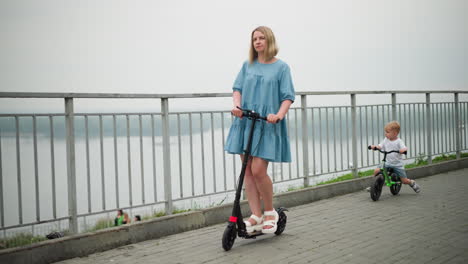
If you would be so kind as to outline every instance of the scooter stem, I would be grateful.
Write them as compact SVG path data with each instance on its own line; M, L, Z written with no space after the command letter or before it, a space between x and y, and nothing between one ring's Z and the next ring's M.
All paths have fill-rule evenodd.
M237 223L239 228L239 232L241 230L245 230L245 224L244 224L242 215L240 207L240 199L244 180L245 172L247 168L247 166L251 153L250 154L251 148L253 135L255 124L257 120L256 116L251 118L252 122L252 125L249 134L249 136L246 148L244 151L244 158L242 163L242 167L236 192L232 215L237 217Z

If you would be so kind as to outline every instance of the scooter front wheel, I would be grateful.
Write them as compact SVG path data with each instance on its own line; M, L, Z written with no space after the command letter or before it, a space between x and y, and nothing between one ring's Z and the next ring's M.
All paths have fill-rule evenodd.
M225 230L223 234L222 240L222 244L223 248L225 251L229 251L232 247L236 238L237 234L237 229L235 223L229 223Z

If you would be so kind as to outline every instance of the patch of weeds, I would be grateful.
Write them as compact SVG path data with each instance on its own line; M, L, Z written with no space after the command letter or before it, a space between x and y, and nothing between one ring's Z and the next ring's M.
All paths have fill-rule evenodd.
M421 155L417 157L414 163L409 164L405 165L405 167L406 169L413 168L421 166L428 165L428 162L422 154L419 154ZM456 154L446 155L447 154L442 154L442 155L434 157L432 160L433 163L437 163L445 161L452 160L456 159ZM459 156L463 157L461 158L468 157L468 153L461 153L461 155Z
M114 222L112 220L106 219L99 219L94 225L91 229L87 230L89 232L97 231L98 230L103 229L114 226Z
M148 217L151 218L155 218L164 216L167 214L163 211L156 211L158 212L154 212L152 216Z
M410 163L412 164L408 164L404 166L406 170L407 169L413 168L417 167L422 166L427 164L419 165L415 163Z
M333 183L349 180L355 179L355 178L352 173L348 173L334 179L318 183L317 184L317 185L321 185ZM366 171L359 171L358 174L358 178L368 176L373 175L373 170L368 170Z
M423 165L427 165L428 164L426 156L424 154L420 153L416 159L415 162L415 164L419 166Z
M360 177L364 177L373 175L374 171L375 170L368 170L366 171L359 171L358 174L358 178Z
M222 205L227 198L226 196L225 198L215 205L218 206Z
M222 201L215 203L217 202L212 202L205 208L210 208L222 205L227 198L226 196L225 198L221 200ZM194 210L198 210L203 209L202 207L195 205L197 206L192 209ZM190 212L190 209L189 210Z
M191 209L179 209L175 208L172 212L173 214L177 214L191 211Z
M3 239L0 239L0 249L3 249L16 247L23 246L35 243L46 240L48 239L44 236L33 236L32 234L28 233L20 233L12 237Z
M306 187L298 186L289 186L287 190L287 192L299 190L304 188Z
M195 201L193 203L193 207L192 207L194 211L203 209L204 208Z

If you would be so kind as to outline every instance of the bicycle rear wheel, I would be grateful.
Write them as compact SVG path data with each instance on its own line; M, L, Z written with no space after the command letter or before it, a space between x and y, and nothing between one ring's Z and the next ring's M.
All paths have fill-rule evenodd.
M393 195L397 195L399 192L401 188L402 184L400 179L397 175L393 173L391 176L392 181L393 181L396 183L390 186L390 190Z

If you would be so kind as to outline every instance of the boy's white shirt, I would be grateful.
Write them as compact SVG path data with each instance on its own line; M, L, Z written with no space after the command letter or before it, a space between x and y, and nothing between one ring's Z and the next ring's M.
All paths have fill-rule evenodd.
M401 149L406 148L406 147L403 141L399 138L393 141L389 140L388 138L384 138L384 139L379 145L383 151L391 151L395 150L398 151ZM386 164L389 165L396 167L403 167L403 161L402 154L398 153L389 153L391 154L387 154Z

